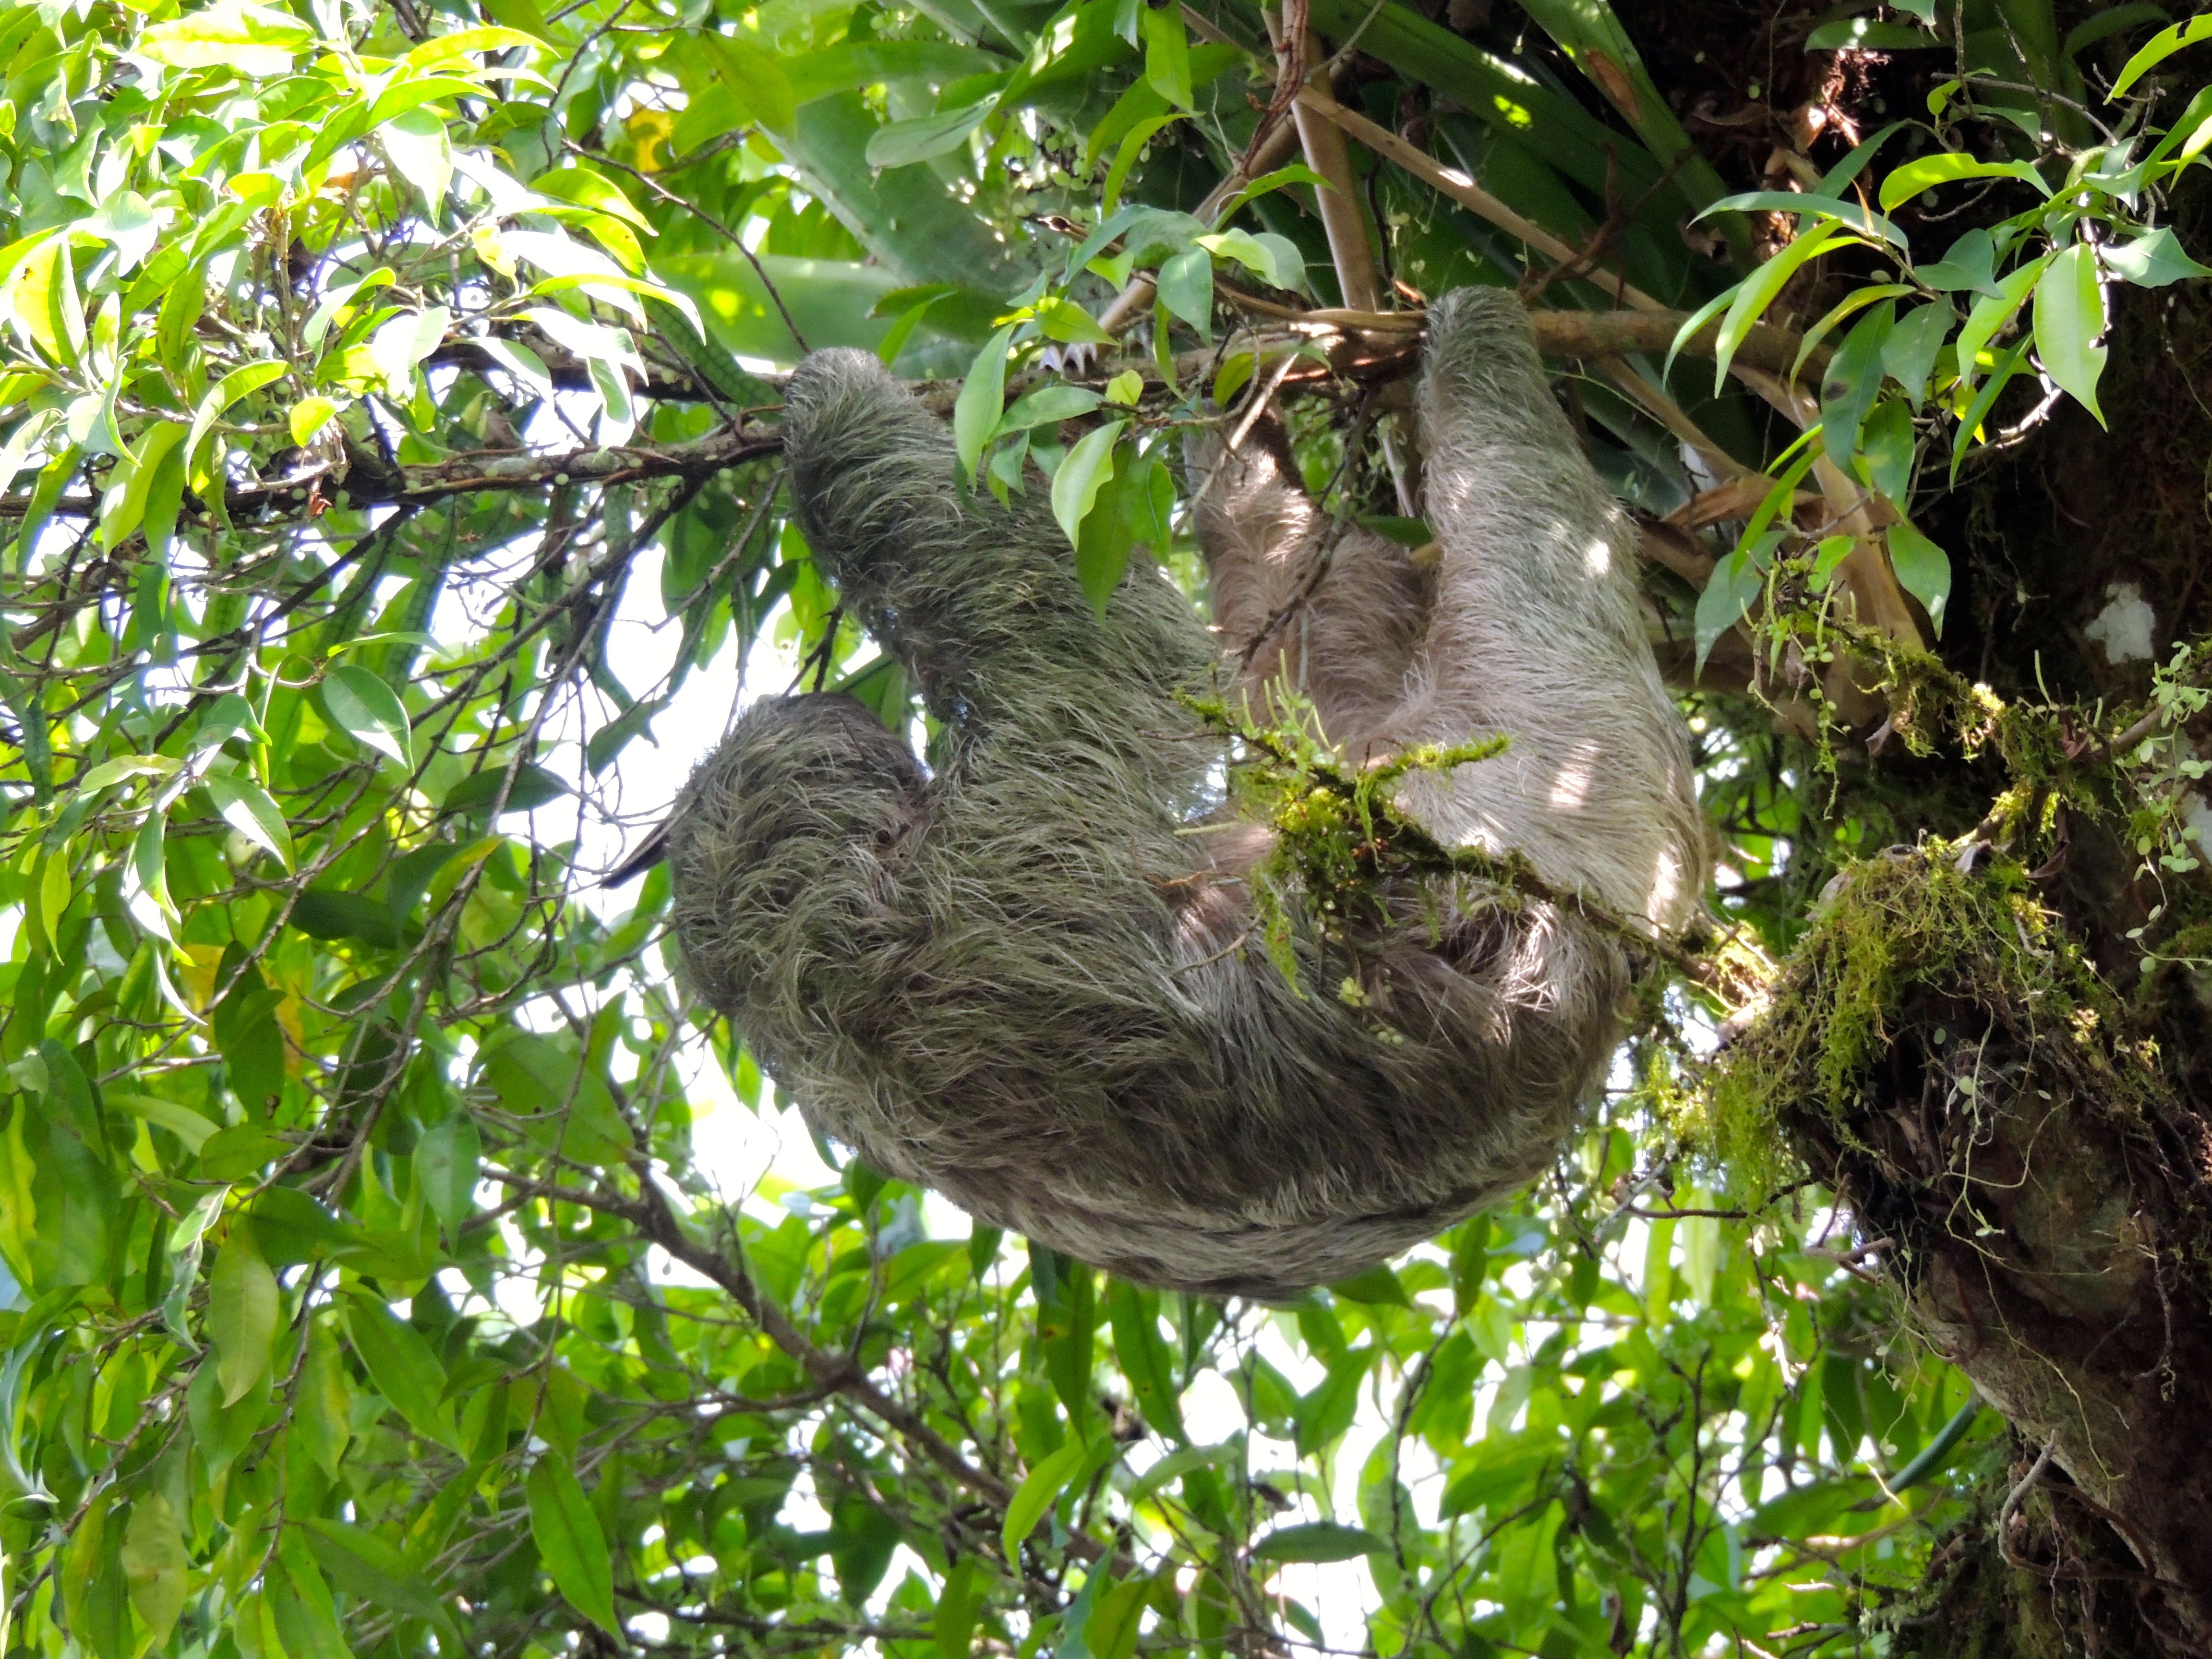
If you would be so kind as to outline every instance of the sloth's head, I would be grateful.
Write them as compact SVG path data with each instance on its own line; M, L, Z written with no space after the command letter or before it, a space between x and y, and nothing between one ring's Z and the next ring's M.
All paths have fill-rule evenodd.
M849 696L830 694L761 701L742 715L719 748L694 772L669 822L674 928L687 976L713 1007L732 1015L779 967L778 958L804 943L792 932L827 921L825 898L843 892L857 908L872 898L883 856L913 829L921 812L925 777L911 750L863 704Z

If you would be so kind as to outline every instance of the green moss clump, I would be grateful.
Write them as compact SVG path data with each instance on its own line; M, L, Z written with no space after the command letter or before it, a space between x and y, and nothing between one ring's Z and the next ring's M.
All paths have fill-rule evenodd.
M1843 1148L1863 1145L1855 1126L1870 1106L1882 1062L1901 1040L1930 1054L1968 1023L2010 1032L2045 1084L2092 1096L2138 1120L2154 1077L2154 1056L2127 1041L2118 1002L2033 896L2016 864L1961 869L1955 847L1936 842L1863 863L1838 879L1783 976L1746 1030L1713 1062L1703 1088L1686 1098L1681 1131L1723 1165L1737 1191L1772 1191L1803 1173L1791 1146L1794 1132L1814 1127L1818 1139Z

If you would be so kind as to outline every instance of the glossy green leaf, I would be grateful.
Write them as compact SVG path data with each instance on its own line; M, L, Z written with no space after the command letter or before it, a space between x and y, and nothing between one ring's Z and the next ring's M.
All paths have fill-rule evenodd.
M1887 534L1892 566L1901 586L1923 605L1936 632L1940 635L1951 588L1952 573L1949 561L1943 550L1907 522L1891 526Z
M1006 357L1018 325L1009 325L998 330L969 367L955 404L952 422L956 447L963 475L972 482L976 476L982 453L1003 413Z
M1115 475L1115 447L1127 422L1116 418L1107 422L1085 434L1072 449L1053 479L1051 502L1054 516L1073 546L1079 542L1079 530L1104 483Z
M398 696L381 679L363 667L342 663L327 671L322 684L323 702L337 726L363 745L404 765L410 762L410 723Z
M1030 1536L1085 1460L1090 1449L1079 1440L1072 1440L1039 1462L1024 1479L1008 1505L1000 1538L1007 1561L1018 1565L1023 1542Z
M540 1455L529 1473L527 1492L532 1536L555 1583L571 1605L611 1634L619 1634L614 1607L611 1558L599 1523L573 1471L556 1451L549 1450Z
M2050 378L2104 423L2095 392L2109 352L2103 341L2106 321L2096 252L2078 243L2057 253L2036 282L2033 320L2037 354Z
M2212 14L2206 14L2163 29L2130 57L2114 82L2108 97L2116 100L2126 95L2138 80L2179 52L2212 36Z

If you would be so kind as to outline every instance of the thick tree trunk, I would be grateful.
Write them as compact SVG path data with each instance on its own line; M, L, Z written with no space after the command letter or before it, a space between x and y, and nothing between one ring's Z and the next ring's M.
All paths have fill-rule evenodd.
M1991 1493L1978 1533L1938 1559L1937 1597L1913 1639L1927 1652L2212 1654L2212 977L2190 966L2212 909L2203 872L2173 876L2142 854L2102 747L2176 645L2212 633L2212 551L2201 494L2212 440L2205 404L2212 328L2198 298L2172 291L2137 297L2113 329L2112 435L2074 415L1947 503L1938 531L1963 568L1956 626L1941 652L1953 671L1991 684L2058 745L2026 810L1987 852L1927 842L1849 878L1810 935L1766 1030L1750 1039L1747 1075L1764 1072L1798 1155L1842 1193L1886 1254L1906 1320L2013 1422L2021 1449L2008 1486ZM2023 779L2018 756L2004 768L1940 748L1926 761L1867 758L1845 766L1839 813L1887 811L1899 833L1960 836L1964 815ZM1818 1053L1784 1056L1771 1040L1810 1006Z

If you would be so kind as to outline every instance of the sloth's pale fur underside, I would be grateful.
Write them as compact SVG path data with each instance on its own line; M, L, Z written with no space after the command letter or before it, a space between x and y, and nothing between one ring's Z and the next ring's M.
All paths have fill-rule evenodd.
M878 640L911 671L946 737L933 774L854 700L822 696L757 703L696 775L672 827L677 933L686 971L817 1127L885 1172L939 1189L976 1216L1137 1280L1200 1291L1278 1295L1353 1274L1510 1192L1549 1163L1616 1045L1630 966L1613 935L1547 904L1504 908L1474 890L1389 895L1396 921L1355 923L1352 951L1302 936L1295 988L1259 946L1243 875L1267 849L1264 829L1204 821L1224 750L1176 694L1218 690L1248 641L1298 590L1325 526L1273 445L1194 447L1218 646L1171 586L1139 559L1099 619L1076 586L1066 542L1036 491L1008 508L958 489L951 436L865 353L812 356L791 381L785 432L799 518L818 562ZM1504 755L1407 784L1401 805L1443 842L1523 852L1549 884L1666 933L1697 907L1706 861L1683 730L1640 631L1630 532L1553 399L1525 315L1510 294L1466 289L1434 307L1420 402L1427 512L1443 556L1429 577L1389 543L1357 531L1339 542L1327 577L1247 672L1253 690L1286 669L1352 757L1502 732ZM1368 994L1357 1009L1334 994L1348 972Z

